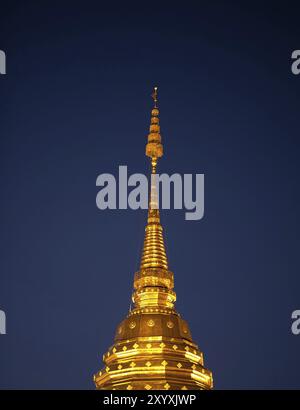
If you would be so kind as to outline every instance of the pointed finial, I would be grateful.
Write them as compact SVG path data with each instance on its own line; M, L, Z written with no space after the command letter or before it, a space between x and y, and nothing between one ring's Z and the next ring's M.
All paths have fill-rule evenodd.
M152 95L151 95L154 101L154 108L157 108L158 94L157 89L158 91L158 87L154 87L154 91L153 91Z
M156 174L156 167L158 158L163 157L163 147L161 143L161 139L159 121L159 109L157 108L158 92L157 94L158 87L154 87L153 93L151 95L154 101L154 107L151 111L151 119L150 128L148 136L148 142L146 146L146 156L151 158L152 169L152 173Z

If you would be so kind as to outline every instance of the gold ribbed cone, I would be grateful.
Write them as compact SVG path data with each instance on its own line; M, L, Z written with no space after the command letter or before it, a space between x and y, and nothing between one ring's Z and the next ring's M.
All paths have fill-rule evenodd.
M213 387L212 373L204 367L202 353L193 341L188 325L175 310L174 305L176 298L173 273L169 270L158 206L158 198L155 180L157 161L163 154L160 131L157 103L157 88L153 92L154 106L151 113L150 130L146 147L146 155L151 158L151 184L148 217L140 266L140 270L134 275L134 291L132 297L134 308L117 328L114 344L102 358L106 366L93 377L97 389L142 390L166 390L209 389Z
M143 251L140 267L141 271L148 268L159 268L163 269L168 270L168 263L164 244L163 233L163 229L160 223L149 223L146 227L145 231L145 235Z

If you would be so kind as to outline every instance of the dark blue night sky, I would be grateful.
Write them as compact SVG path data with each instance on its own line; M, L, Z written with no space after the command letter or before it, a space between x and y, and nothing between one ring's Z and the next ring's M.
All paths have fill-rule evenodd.
M215 389L300 388L300 337L291 333L291 312L300 308L299 215L299 183L300 159L299 112L300 77L291 73L291 52L300 48L300 9L296 2L221 1L151 2L107 2L87 1L11 1L1 4L0 47L7 55L7 74L0 76L0 177L1 195L0 218L0 308L7 314L7 335L0 336L0 388L54 388L93 389L92 375L102 366L102 355L113 341L116 326L125 316L129 308L134 273L138 266L146 217L146 210L100 211L96 206L96 177L105 172L117 174L119 165L128 165L128 173L147 172L149 167L144 153L152 103L150 96L153 85L159 86L162 135L165 152L159 170L168 173L205 173L205 217L199 221L185 221L183 211L162 211L162 220L165 230L170 268L174 271L178 310L189 323L194 339L203 351L206 366L214 372Z

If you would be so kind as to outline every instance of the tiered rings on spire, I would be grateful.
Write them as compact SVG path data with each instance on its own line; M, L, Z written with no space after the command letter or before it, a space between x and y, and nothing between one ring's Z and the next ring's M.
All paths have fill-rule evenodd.
M154 107L151 112L151 120L149 132L148 137L148 142L146 146L146 156L151 157L152 170L152 174L156 174L156 169L157 159L163 156L163 147L161 143L160 127L159 122L159 111L157 107L157 102L158 98L157 87L154 87L154 91L152 95L154 102Z
M154 107L151 112L151 119L150 130L146 147L146 156L150 157L151 161L151 183L147 225L145 229L145 237L140 269L135 275L134 285L135 291L132 298L136 305L136 309L153 306L153 295L155 294L155 301L156 305L166 308L173 308L176 297L176 293L172 291L174 284L172 272L168 272L168 264L163 235L163 229L160 222L159 206L156 179L157 159L163 156L163 148L161 140L157 103L157 87L155 87L152 96L154 100ZM148 293L151 286L152 294Z

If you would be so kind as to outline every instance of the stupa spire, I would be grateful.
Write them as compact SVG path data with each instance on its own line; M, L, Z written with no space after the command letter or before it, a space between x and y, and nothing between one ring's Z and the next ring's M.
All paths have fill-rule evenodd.
M163 229L160 222L159 205L158 195L156 181L156 174L158 158L162 157L163 153L163 147L161 141L159 118L159 111L157 107L158 95L156 86L152 94L154 102L154 107L151 112L150 126L146 148L146 156L151 158L150 195L147 225L145 229L145 236L142 257L140 266L140 270L143 271L150 269L159 269L168 270L168 264L163 235Z
M105 367L94 376L94 381L97 389L140 390L169 390L208 389L212 388L212 373L204 367L203 355L194 342L191 335L187 322L182 319L175 309L176 295L174 291L174 280L173 273L169 270L158 206L158 195L155 180L158 159L163 156L163 147L161 141L159 118L157 86L152 95L154 103L151 113L151 119L146 150L146 155L151 159L151 185L147 224L145 230L144 246L139 271L134 274L134 291L132 297L134 308L130 310L127 316L118 326L113 346L103 356Z

